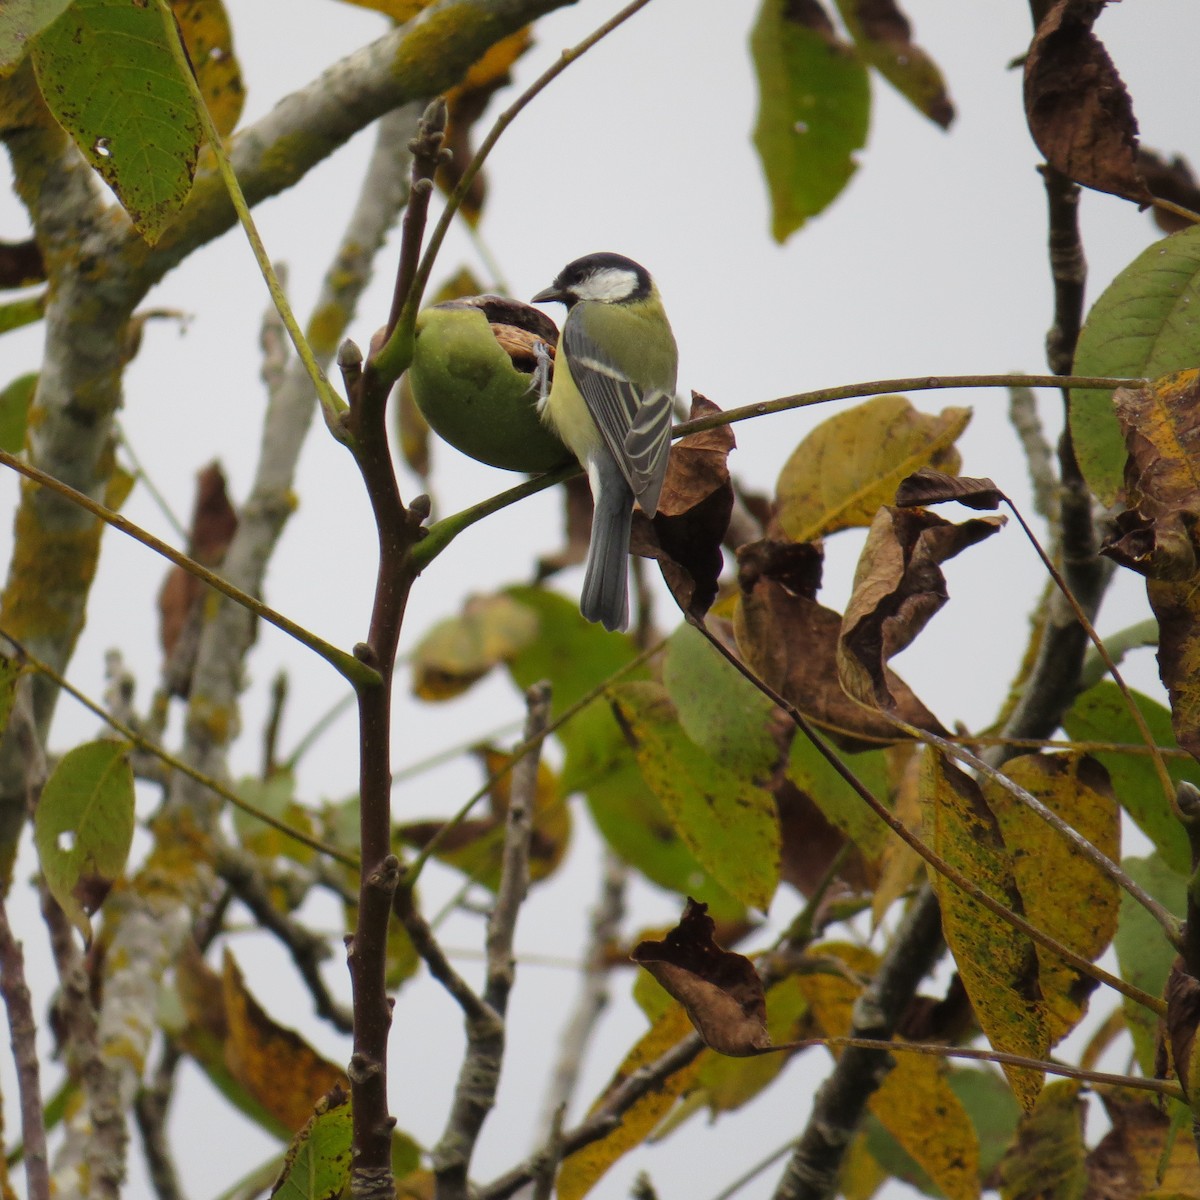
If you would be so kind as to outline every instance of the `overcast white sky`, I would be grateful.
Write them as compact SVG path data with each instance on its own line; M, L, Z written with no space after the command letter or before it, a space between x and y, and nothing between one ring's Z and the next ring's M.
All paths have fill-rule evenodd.
M1051 314L1043 194L1021 108L1021 74L1007 65L1025 50L1030 34L1027 6L906 2L918 38L946 72L959 119L946 135L876 82L871 132L857 177L830 210L780 248L770 240L764 186L749 139L757 104L746 43L755 5L656 0L535 100L494 152L482 234L517 296L529 297L574 256L605 248L643 261L659 281L681 349L680 381L726 408L820 386L905 375L1044 370L1043 339ZM232 232L164 280L146 303L193 314L186 333L153 323L127 378L123 427L177 513L188 514L195 470L219 456L240 498L251 478L264 399L258 380L257 332L267 294L240 233ZM1044 582L1032 553L1012 527L948 566L951 602L898 668L944 722L980 726L996 712L1027 634L1026 611ZM299 477L300 507L271 570L267 601L345 647L364 635L374 568L370 518L349 456L314 428ZM1126 0L1105 13L1097 28L1131 89L1146 145L1200 162L1193 81L1200 12L1192 0ZM227 0L248 88L247 121L384 28L381 17L331 0ZM665 1197L706 1197L800 1127L824 1060L796 1061L762 1108L707 1128L698 1120L659 1151L632 1156L595 1194L623 1197L635 1169L650 1168ZM413 591L404 645L471 593L522 580L558 535L558 502L546 493L465 533ZM499 1107L482 1141L476 1175L485 1180L529 1149L554 1027L573 999L576 978L565 969L534 964L523 971L513 1002L511 1049ZM109 534L72 680L99 696L105 649L118 646L138 674L144 701L155 680L154 599L164 567L141 547ZM351 205L372 135L369 131L291 192L256 213L270 254L289 263L296 311L306 314ZM394 1110L402 1127L430 1144L439 1134L460 1043L458 1014L426 980L400 994L392 1048ZM191 1074L173 1125L190 1196L214 1194L271 1150ZM255 770L267 684L285 666L294 683L283 743L293 742L340 693L332 671L265 627L252 657L237 771ZM518 931L522 951L572 960L596 886L595 839L579 826L571 859L556 881L535 891ZM519 717L519 697L500 678L450 706L398 705L397 766ZM967 473L989 475L1014 496L1027 495L1024 466L1005 419L1006 395L990 392L915 395L921 409L970 404L976 416L960 444ZM1088 195L1082 206L1092 297L1158 233L1148 217L1112 198ZM734 470L767 491L790 449L823 414L809 410L738 426ZM272 945L236 949L251 984L276 1012L294 995L294 1020L336 1060L348 1047L308 1020L308 1003ZM615 0L584 0L544 20L518 74L525 83L620 6ZM439 446L434 487L442 511L457 509L509 485L512 479ZM346 720L303 765L302 788L311 800L354 790L353 729ZM452 810L474 783L469 772L450 768L397 790L397 810L419 816ZM602 1029L579 1101L588 1102L640 1028L629 1002L622 998ZM37 328L4 337L1 383L37 366L41 337ZM1100 625L1115 630L1146 614L1139 583L1129 578L1113 590ZM387 314L391 261L385 258L353 333L363 346ZM858 544L852 535L831 540L827 603L843 601ZM61 749L94 732L94 720L64 701L53 741ZM172 541L174 537L142 488L127 502L126 515ZM639 924L671 919L674 899L636 888ZM28 228L18 204L0 197L0 236L17 239ZM7 560L13 483L0 478L0 559ZM487 274L459 235L443 251L444 274L466 262ZM450 946L478 947L479 923L461 920L447 927ZM35 930L26 940L46 1001L47 969ZM8 1129L13 1131L11 1062L0 1059ZM1129 672L1142 688L1156 679L1148 651ZM426 889L432 909L455 887L447 875ZM784 922L797 906L785 891L770 915ZM1057 431L1058 397L1046 393L1045 417ZM769 1197L774 1170L743 1195ZM205 1101L200 1128L187 1101ZM576 571L560 581L574 595Z

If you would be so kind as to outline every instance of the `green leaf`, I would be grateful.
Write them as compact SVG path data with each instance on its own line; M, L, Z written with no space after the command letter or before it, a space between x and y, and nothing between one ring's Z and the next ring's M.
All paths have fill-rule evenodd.
M782 0L764 0L750 37L751 51L759 86L760 106L753 139L765 174L772 207L772 235L781 243L838 196L856 169L853 153L864 145L869 125L870 97L867 71L852 48L837 40L825 14L815 5L798 5Z
M19 377L0 392L0 448L12 454L19 454L24 445L28 412L38 381L38 373L30 373Z
M353 1127L350 1097L341 1091L335 1091L320 1102L314 1115L293 1139L286 1156L282 1173L271 1192L272 1200L338 1200L350 1179Z
M1123 808L1154 845L1170 868L1182 873L1190 870L1191 857L1188 840L1165 795L1139 732L1116 685L1106 680L1079 696L1064 718L1063 727L1072 740L1084 742L1104 742L1141 747L1143 752L1088 751L1107 769L1115 795ZM1169 749L1177 748L1169 710L1148 697L1133 691L1133 697L1157 745ZM1185 780L1200 787L1200 767L1191 758L1167 757L1167 772L1176 784Z
M861 56L920 112L943 128L948 128L955 116L940 69L923 50L912 42L909 22L891 0L837 0L837 8Z
M42 790L35 815L34 836L43 874L49 889L73 924L91 941L90 912L94 912L124 868L132 840L134 825L134 786L126 742L100 740L79 746L65 754Z
M179 211L190 190L202 133L201 123L171 55L163 22L156 6L121 0L79 0L39 37L31 53L39 85L50 111L75 141L87 159L113 189L143 237L152 244Z
M4 732L12 708L16 685L22 669L20 663L15 659L4 654L0 654L0 736Z
M947 1073L947 1081L972 1120L979 1138L980 1154L980 1176L986 1179L1008 1149L1022 1111L1001 1076L995 1071L952 1066Z
M1143 907L1126 894L1122 894L1118 926L1114 942L1121 977L1152 996L1162 997L1176 952L1167 942L1159 925ZM1157 855L1146 858L1125 858L1121 865L1130 877L1173 913L1181 915L1185 912L1187 885L1187 877L1173 871ZM1155 1072L1157 1033L1159 1022L1157 1015L1127 998L1123 998L1126 1021L1133 1039L1135 1054L1143 1072L1152 1077Z
M828 821L848 837L870 859L877 859L887 844L891 831L805 736L797 736L792 743L787 772L788 778L811 798ZM881 803L888 803L892 788L886 755L880 749L849 754L838 751L835 746L834 752Z
M31 40L43 29L57 19L73 0L6 0L0 8L0 77L10 75L23 58Z
M1154 378L1200 365L1200 227L1194 226L1151 245L1113 281L1093 305L1080 335L1073 365L1076 375ZM1113 503L1122 485L1126 451L1109 392L1075 389L1070 396L1070 425L1076 456L1091 491L1106 504Z
M650 682L619 685L610 693L614 710L632 747L644 780L661 803L675 829L700 864L739 902L766 911L778 883L780 860L780 830L773 795L728 771L686 736L664 688Z
M701 633L691 626L683 623L669 639L663 666L663 681L683 729L694 743L704 747L718 763L745 779L766 783L781 757L780 747L770 728L774 704L717 653Z

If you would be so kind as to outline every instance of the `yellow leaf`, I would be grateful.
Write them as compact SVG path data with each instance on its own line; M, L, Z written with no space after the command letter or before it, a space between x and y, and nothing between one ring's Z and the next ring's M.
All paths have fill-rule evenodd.
M999 1165L1002 1200L1077 1200L1084 1196L1088 1181L1084 1161L1083 1122L1084 1105L1079 1096L1081 1083L1071 1080L1059 1080L1046 1085L1033 1108L1019 1123L1016 1141Z
M1050 1048L1046 1014L1038 982L1038 960L1032 940L949 882L931 867L931 878L941 906L943 930L980 1024L995 1050L1043 1059ZM1019 911L1021 905L1012 870L1012 857L1004 843L997 823L977 783L934 751L924 754L921 777L923 821L927 841L941 858L1010 910ZM1044 1073L1026 1068L1004 1067L1011 1087L1026 1112L1035 1104Z
M944 1063L936 1058L898 1050L893 1056L895 1065L868 1103L873 1113L901 1146L923 1168L949 1200L972 1200L979 1195L979 1141L971 1118L946 1081ZM854 976L867 977L877 969L878 960L872 953L859 947L833 943L813 947L810 953L816 960L823 956L845 967L844 974L834 968L822 974L810 973L797 978L826 1037L847 1036L852 1032L853 1006L862 989Z
M995 783L984 782L984 792L1012 857L1015 880L1029 921L1086 959L1098 958L1115 935L1120 904L1120 888L1024 804ZM1003 773L1064 819L1091 844L1115 861L1120 855L1119 809L1102 766L1080 754L1027 755L1009 761ZM1045 1001L1051 1044L1056 1043L1083 1018L1087 996L1095 985L1051 951L1037 945L1041 990Z
M607 1137L585 1147L564 1162L558 1176L556 1192L557 1200L581 1200L620 1157L641 1143L673 1105L676 1098L692 1083L699 1065L694 1060L644 1096L626 1112L620 1125ZM601 1106L610 1092L640 1068L652 1062L692 1032L692 1026L681 1005L675 1004L648 1030L627 1055L605 1091L592 1107L592 1111Z
M826 420L800 443L783 467L777 484L778 520L789 537L805 542L843 528L870 525L879 506L893 502L898 483L924 465L949 473L956 473L961 462L953 444L971 419L969 408L945 408L938 416L917 411L904 396L884 394Z

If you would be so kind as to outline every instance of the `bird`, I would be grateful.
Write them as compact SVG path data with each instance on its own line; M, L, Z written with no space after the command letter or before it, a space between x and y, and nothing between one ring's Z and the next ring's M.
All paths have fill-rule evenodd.
M676 342L658 290L646 268L625 256L604 251L575 259L561 270L551 285L531 297L534 303L562 302L568 308L556 351L553 381L541 401L542 418L574 454L587 473L594 503L593 523L580 602L581 615L613 632L629 626L628 557L634 501L649 518L656 514L668 462L678 357Z

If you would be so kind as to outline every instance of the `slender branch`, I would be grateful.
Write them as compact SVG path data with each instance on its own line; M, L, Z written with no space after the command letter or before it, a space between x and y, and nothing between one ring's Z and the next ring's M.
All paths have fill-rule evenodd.
M606 36L647 4L650 0L634 0L573 48L563 51L559 59L525 90L496 120L465 168L430 237L420 264L404 297L403 307L396 320L389 324L389 340L375 360L377 371L394 381L404 368L418 309L438 254L451 224L474 180L499 138L522 110L564 70Z
M187 556L142 529L126 518L66 484L4 450L0 450L0 464L54 492L155 552L307 647L327 662L351 683L369 682L379 677L360 661L310 632Z
M80 1139L73 1148L72 1166L78 1177L73 1187L59 1189L95 1200L120 1200L128 1141L125 1112L114 1073L106 1062L100 1046L100 1032L96 1012L91 1001L89 979L70 926L60 906L43 885L42 890L42 912L50 933L50 942L61 986L61 1011L67 1049L80 1078L86 1103L80 1118L91 1128L68 1130L68 1143Z
M1129 378L1010 374L997 375L921 376L879 380L845 385L796 394L727 410L677 424L672 428L672 439L757 417L839 400L866 397L889 392L961 389L1025 387L1036 388L1071 388L1114 391L1122 387L1145 387L1147 380Z
M1044 567L1065 599L1077 621L1095 648L1120 692L1126 708L1151 756L1167 804L1174 809L1175 786L1144 715L1136 702L1115 662L1065 578L1048 556L1019 510L1010 498L1003 496L1005 501L1041 560ZM1079 665L1081 671L1083 663L1081 659Z
M1053 528L1057 527L1059 520L1058 480L1054 470L1053 452L1045 436L1037 410L1036 399L1031 388L1024 387L1009 388L1009 420L1024 451L1028 466L1034 501L1034 509Z
M578 1125L564 1132L561 1139L561 1157L565 1158L585 1147L607 1136L619 1125L624 1114L643 1097L660 1087L672 1075L690 1064L705 1048L698 1034L690 1034L652 1062L640 1068L619 1083L606 1097L603 1102ZM532 1156L499 1178L475 1190L472 1200L507 1200L535 1179L543 1163L541 1153Z
M277 310L302 361L328 419L345 410L346 404L331 387L296 319L258 231L239 183L225 150L222 138L214 123L190 63L175 16L168 0L156 0L169 47L178 75L187 88L195 112L201 122L220 174Z
M828 1037L807 1039L773 1048L779 1050L796 1050L818 1045L833 1047L857 1047L954 1059L990 1062L1035 1070L1055 1075L1113 1087L1147 1091L1186 1102L1182 1088L1168 1080L1086 1070L1056 1062L996 1051L931 1043L849 1037Z
M18 1091L28 1200L51 1200L50 1180L36 1038L36 1023L24 969L24 959L20 943L13 936L3 896L0 896L0 995L6 1007Z
M468 1178L471 1158L483 1125L494 1103L505 1050L504 1016L514 977L513 942L517 918L527 893L529 880L529 848L541 742L548 723L550 685L541 682L528 690L524 743L531 745L514 768L502 856L501 877L486 931L486 980L483 1001L494 1019L485 1023L467 1022L467 1046L445 1131L432 1154L438 1200L466 1200L470 1193Z
M170 1149L167 1133L167 1119L177 1065L183 1054L172 1042L164 1047L160 1062L149 1080L139 1091L135 1099L134 1111L151 1182L158 1200L184 1200L184 1194Z
M333 998L321 974L320 964L332 955L327 940L277 909L271 900L265 881L249 855L224 847L218 854L217 872L229 885L234 895L253 915L259 927L274 935L290 953L294 964L313 1000L317 1015L328 1021L340 1032L349 1033L353 1026L352 1013Z

